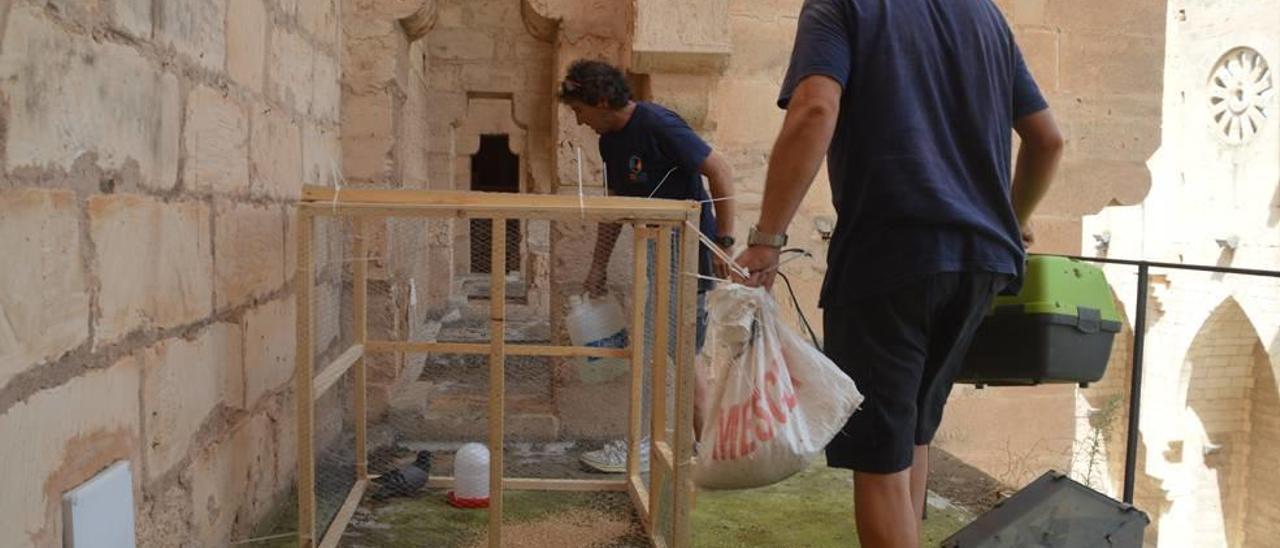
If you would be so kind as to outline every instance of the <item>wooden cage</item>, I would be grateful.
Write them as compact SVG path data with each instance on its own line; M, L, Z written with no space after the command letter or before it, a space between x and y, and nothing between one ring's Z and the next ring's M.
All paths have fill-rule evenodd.
M306 187L297 214L297 348L295 369L298 455L297 464L299 547L336 547L370 483L366 442L366 357L371 353L394 352L487 355L489 376L487 441L490 452L490 506L488 512L488 545L496 547L503 545L503 490L612 491L627 492L654 546L689 547L692 480L694 360L697 279L662 268L646 274L646 258L652 249L658 265L672 262L674 246L680 272L697 272L697 224L700 209L698 203L630 198L400 190L341 189ZM645 298L649 275L654 276L656 317L678 317L674 334L665 322L655 322L647 336L663 349L675 338L674 421L668 419L666 383L653 382L650 410L650 466L647 483L637 463L636 448L643 436L640 416L643 406L640 381L647 366L655 379L666 378L667 360L650 357L647 365L640 336L631 336L629 348L607 348L508 344L504 341L506 230L492 230L490 279L489 344L474 344L369 340L367 238L370 223L390 218L492 219L495 227L510 219L611 223L630 226L634 235L633 304ZM621 479L540 479L504 477L504 372L506 356L601 357L629 359L631 378L627 441L630 448L626 476ZM312 340L315 314L313 303L315 222L318 217L347 218L353 225L352 299L354 343L330 363L313 364ZM324 531L317 531L314 445L316 401L348 373L353 384L355 479L344 503ZM646 331L643 306L632 306L628 330L635 335ZM449 487L452 477L431 478L432 487ZM670 515L670 525L654 526L658 515ZM673 286L677 292L674 311L668 310Z

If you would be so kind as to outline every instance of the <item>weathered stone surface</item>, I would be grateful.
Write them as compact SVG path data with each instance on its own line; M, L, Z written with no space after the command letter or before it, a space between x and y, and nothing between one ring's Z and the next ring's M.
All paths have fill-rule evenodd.
M1060 58L1061 90L1072 93L1160 94L1163 82L1162 64L1149 62L1162 57L1164 42L1146 36L1099 34L1076 32L1063 35L1061 39Z
M278 444L281 436L292 438L296 436L296 432L278 433L274 429L276 421L267 410L253 416L246 425L242 425L235 435L236 448L248 463L246 495L243 503L240 521L255 524L261 523L275 508L277 503L290 504L293 500L286 502L280 499L289 485L280 480L280 473L277 467ZM296 467L296 463L289 463L288 467Z
M298 6L298 19L302 26L323 45L330 47L336 45L338 27L337 22L337 7L336 0L304 0Z
M131 48L107 42L96 42L67 34L38 10L24 4L13 7L0 56L0 93L8 97L9 110L5 143L8 169L54 167L66 169L82 154L95 153L98 165L108 169L121 169L136 163L144 185L163 191L173 187L177 176L180 111L177 78L163 72Z
M216 305L219 310L237 306L256 296L260 296L281 287L284 282L284 222L281 211L274 207L263 207L219 201L216 205L214 253L216 258L214 266Z
M154 11L151 0L112 0L113 8L111 20L112 27L124 33L139 39L150 39L152 34L152 16Z
M212 253L209 229L209 208L202 203L182 202L167 203L138 195L123 194L92 197L89 201L90 233L96 247L97 272L101 286L98 299L101 315L96 324L96 343L110 342L138 328L167 328L195 321L208 315L211 311L212 283Z
M245 358L246 398L248 406L252 407L265 394L281 388L291 380L295 364L296 311L294 298L290 297L269 303L247 312L243 321Z
M263 87L268 21L262 0L230 0L227 19L227 71L232 79L257 92L261 92Z
M248 504L253 497L251 490L264 475L272 474L269 461L264 469L263 449L270 457L272 446L270 426L265 415L257 415L239 424L229 436L202 450L191 467L194 538L203 546L227 546L233 538L233 526L250 520Z
M290 17L294 16L297 12L299 0L273 0L280 11Z
M314 53L310 45L299 35L283 28L276 27L271 35L271 43L267 66L268 92L278 100L293 107L297 112L304 113L309 111L312 94L312 80L314 64Z
M201 86L194 89L188 99L186 125L184 129L184 149L186 153L183 178L185 187L196 192L242 193L248 189L250 183L248 153L249 123L244 111L240 105L220 91Z
M40 362L54 358L88 339L89 313L89 293L78 220L79 210L73 192L21 189L0 193L0 234L6 235L0 245L8 265L0 270L0 387L11 377Z
M433 58L464 61L469 60L474 61L494 58L495 44L493 39L490 35L472 30L459 28L438 29L427 35L429 50Z
M338 138L338 132L334 129L322 126L312 125L306 125L303 131L302 170L302 184L332 186L337 177L342 175L342 148Z
M147 477L154 480L170 470L188 454L201 426L212 411L222 402L241 408L243 399L242 343L239 329L233 324L219 323L211 326L191 341L183 339L170 339L141 351L129 359L138 361L143 372L142 389L143 422L146 435Z
M1060 77L1059 68L1059 34L1055 31L1037 30L1029 29L1018 33L1017 41L1028 67L1040 88L1046 94L1053 93L1058 90Z
M277 108L260 106L254 109L250 154L252 161L252 190L254 194L296 200L301 194L302 145L300 129L289 114Z
M1106 0L1046 0L1041 8L1046 24L1078 32L1097 32L1111 34L1115 36L1132 36L1145 35L1154 39L1156 47L1163 47L1167 15L1166 11L1167 1L1127 2L1114 2ZM1035 12L1035 6L1023 6L1029 1L1023 0L1015 6L1015 12ZM1151 68L1162 69L1162 62L1151 63ZM1117 26L1117 22L1125 22L1122 34ZM1223 4L1219 4L1224 11L1232 9Z
M311 88L312 93L310 113L316 118L327 123L338 123L342 97L340 68L337 59L323 54L317 54Z
M1006 16L1010 24L1017 25L1040 26L1046 24L1046 9L1051 0L1014 0L1011 11L1012 13ZM1057 2L1061 5L1065 2Z
M155 3L157 9L157 39L175 48L179 54L184 55L202 67L215 72L222 72L226 56L226 37L225 26L227 11L227 0L168 0Z
M344 101L342 132L342 167L346 176L355 181L382 181L389 173L393 164L393 152L395 148L393 99L385 92L368 95L349 97Z
M0 470L4 471L4 496L0 498L0 546L60 546L59 520L62 491L74 487L116 460L131 460L135 479L141 476L141 462L138 457L139 417L139 368L129 359L106 369L91 372L62 385L36 394L0 415L0 439L4 440L5 448L0 454Z
M139 547L183 546L191 541L192 504L190 491L177 482L169 482L155 488L144 488L138 510L137 541Z

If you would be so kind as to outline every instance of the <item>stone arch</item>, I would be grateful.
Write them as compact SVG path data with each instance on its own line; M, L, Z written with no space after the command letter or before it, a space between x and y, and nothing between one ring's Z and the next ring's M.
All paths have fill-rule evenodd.
M1120 498L1123 488L1134 331L1125 308L1117 306L1122 325L1114 340L1105 375L1099 382L1079 391L1079 396L1087 407L1082 416L1081 432L1077 437L1072 474L1079 480L1116 498ZM1136 459L1134 504L1149 516L1154 525L1168 509L1167 494L1160 479L1147 472L1147 454L1152 451L1163 452L1163 448L1148 447L1149 440L1140 433ZM1147 322L1149 327L1157 322L1162 312L1155 298L1148 300ZM1146 538L1151 545L1156 542L1158 527L1149 527Z
M1280 481L1267 481L1275 475L1272 465L1280 455L1280 397L1276 392L1275 378L1256 330L1235 298L1227 298L1208 317L1193 340L1184 360L1182 375L1186 393L1181 439L1176 445L1180 481L1185 487L1174 503L1193 507L1197 520L1193 545L1244 545L1248 531L1260 535L1273 530L1274 519L1268 520L1280 507L1271 495L1280 485ZM1270 491L1255 484L1271 485Z

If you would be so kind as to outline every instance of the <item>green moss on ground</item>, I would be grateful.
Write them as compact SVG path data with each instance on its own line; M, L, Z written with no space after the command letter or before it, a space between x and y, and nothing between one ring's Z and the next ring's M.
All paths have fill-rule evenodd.
M850 472L826 467L824 462L818 462L807 470L783 482L768 487L745 491L703 491L698 494L693 526L695 548L786 547L859 547L853 522L852 478ZM925 525L922 546L935 546L966 524L970 518L957 509L940 510L931 507Z
M765 488L746 491L700 491L693 514L694 548L789 547L859 547L853 524L852 481L848 471L828 468L821 462L788 480ZM457 509L447 504L444 491L429 491L416 498L364 504L358 511L341 544L353 546L430 546L466 547L483 537L487 524L486 511ZM534 523L576 510L596 510L628 519L632 514L628 498L619 493L587 493L515 491L504 496L506 523ZM936 546L972 519L959 510L931 508L924 530L923 546ZM297 526L291 508L276 517L275 526L258 530L264 534ZM276 548L294 546L293 540L254 544L253 546ZM614 546L645 546L641 539L623 538Z

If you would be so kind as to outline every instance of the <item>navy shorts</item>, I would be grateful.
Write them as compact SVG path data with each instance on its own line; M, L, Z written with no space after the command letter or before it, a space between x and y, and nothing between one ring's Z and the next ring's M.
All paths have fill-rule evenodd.
M943 409L975 331L996 294L1011 280L1008 275L978 272L953 272L926 276L884 293L860 298L843 306L824 309L825 353L852 379L866 398L859 411L855 412L842 430L825 449L829 466L869 473L888 474L902 471L912 466L914 446L930 444L942 419Z

